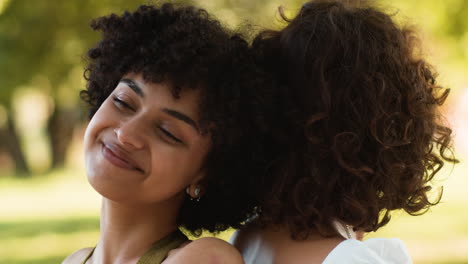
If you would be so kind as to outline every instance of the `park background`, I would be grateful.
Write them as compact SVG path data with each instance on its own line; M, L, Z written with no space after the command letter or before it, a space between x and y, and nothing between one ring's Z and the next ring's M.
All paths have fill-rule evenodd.
M86 86L83 79L83 54L100 36L89 28L90 19L113 12L122 13L148 1L114 0L0 0L0 264L39 263L60 263L64 257L77 249L95 244L98 238L100 198L87 184L83 166L82 139L86 123L86 113L77 93ZM442 202L423 216L413 217L396 211L390 224L368 237L401 237L406 244L415 263L468 263L468 177L468 166L465 161L468 157L468 65L468 0L373 0L380 6L394 15L399 22L414 24L419 31L427 58L438 69L440 82L452 90L444 109L446 120L454 129L456 154L462 163L455 166L448 165L433 184L445 187ZM205 8L230 28L245 28L250 22L252 31L267 27L279 28L284 25L279 19L277 7L282 5L291 16L301 7L301 0L201 0L194 3ZM231 233L225 232L220 237L227 238Z

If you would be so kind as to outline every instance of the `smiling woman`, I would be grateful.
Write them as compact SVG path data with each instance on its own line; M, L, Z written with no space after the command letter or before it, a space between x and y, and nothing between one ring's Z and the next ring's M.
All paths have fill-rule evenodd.
M191 242L177 229L182 228L197 236L204 230L219 232L231 227L239 228L249 218L254 210L253 197L238 192L265 168L269 152L262 140L268 132L265 124L270 123L261 115L266 106L275 106L265 87L272 87L265 76L252 62L247 43L240 36L227 31L205 11L189 6L179 6L167 3L160 6L142 6L132 13L126 12L120 16L114 14L94 20L91 27L102 32L102 40L88 52L88 64L85 74L87 89L80 94L89 105L91 119L85 134L85 153L87 177L92 187L102 196L101 235L96 247L79 250L67 258L64 263L172 263L243 263L240 254L231 246L220 239L204 238Z
M141 75L133 74L127 74L95 114L89 125L85 135L85 144L87 175L92 186L102 195L114 201L119 201L125 203L134 202L153 203L165 200L169 198L181 202L186 194L182 192L187 186L198 185L205 173L202 164L211 146L210 137L206 134L201 134L197 127L198 114L199 90L183 90L179 99L174 98L168 85L164 83L149 83L144 81Z

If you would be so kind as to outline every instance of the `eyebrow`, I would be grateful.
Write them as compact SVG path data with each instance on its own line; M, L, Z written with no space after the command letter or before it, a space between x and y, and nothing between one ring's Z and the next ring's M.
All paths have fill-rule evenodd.
M191 118L186 115L175 110L170 109L166 108L163 108L162 111L168 114L177 119L182 121L191 126L199 133L200 133L199 127L198 126L196 122Z
M197 124L193 119L186 115L173 109L163 108L162 111L175 118L184 122L192 127L200 134L200 130ZM127 78L124 78L119 81L122 82L129 86L133 91L139 95L144 98L145 96L144 92L142 90L137 83L132 80Z
M145 95L142 90L137 83L130 79L124 78L119 81L125 83L129 87L136 93L142 97L143 97L144 99Z

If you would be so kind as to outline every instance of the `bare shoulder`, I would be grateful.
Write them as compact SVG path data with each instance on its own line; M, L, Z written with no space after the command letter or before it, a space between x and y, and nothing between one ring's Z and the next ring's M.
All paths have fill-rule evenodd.
M84 248L76 251L67 257L62 263L63 264L81 264L83 261L90 253L90 252L94 249L90 247L88 248Z
M209 237L205 237L193 241L189 243L182 248L177 249L171 252L165 262L165 264L194 263L199 263L216 264L220 263L233 264L243 264L244 262L238 250L225 241L217 238Z

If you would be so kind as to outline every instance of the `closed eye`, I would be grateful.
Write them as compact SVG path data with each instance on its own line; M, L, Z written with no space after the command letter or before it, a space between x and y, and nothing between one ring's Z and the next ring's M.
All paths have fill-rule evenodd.
M132 110L134 110L129 104L122 100L117 97L113 97L114 104L118 107L121 108L126 108Z
M159 127L159 130L166 136L178 143L183 143L183 141L178 138L168 131L161 127Z

